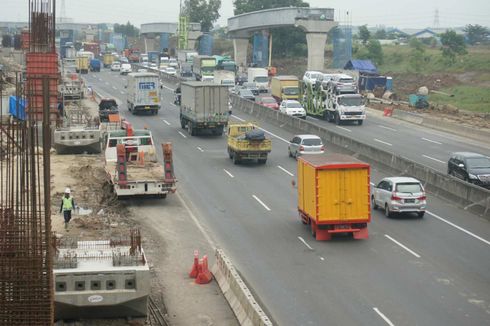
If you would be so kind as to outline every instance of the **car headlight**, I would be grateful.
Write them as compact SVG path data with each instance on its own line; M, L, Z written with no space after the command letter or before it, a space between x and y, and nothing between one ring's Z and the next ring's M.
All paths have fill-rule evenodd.
M468 173L470 174L468 174L469 179L477 179L477 176L473 174Z

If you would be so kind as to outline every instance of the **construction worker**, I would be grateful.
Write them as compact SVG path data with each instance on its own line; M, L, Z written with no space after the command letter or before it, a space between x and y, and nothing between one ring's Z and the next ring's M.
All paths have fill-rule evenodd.
M73 197L71 196L71 192L70 188L66 188L65 191L64 195L61 202L60 213L62 213L63 212L65 224L65 229L68 229L68 224L71 219L71 213L72 211L75 207L75 203Z

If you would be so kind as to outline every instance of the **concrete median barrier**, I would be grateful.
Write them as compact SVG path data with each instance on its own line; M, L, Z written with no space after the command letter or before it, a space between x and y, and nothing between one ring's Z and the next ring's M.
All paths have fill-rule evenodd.
M212 272L226 298L234 312L240 324L240 325L253 326L264 326L273 325L272 322L256 301L254 297L234 267L231 261L224 253L221 249L217 249L215 254L216 256L216 260L212 270Z
M439 172L409 159L356 140L327 129L312 122L288 116L279 112L233 95L231 99L233 110L238 110L251 115L260 120L265 121L293 133L313 133L323 138L326 143L334 144L367 161L381 165L391 172L408 176L412 176L424 182L428 191L440 197L455 203L485 217L490 217L490 190L485 189L462 181L458 179Z

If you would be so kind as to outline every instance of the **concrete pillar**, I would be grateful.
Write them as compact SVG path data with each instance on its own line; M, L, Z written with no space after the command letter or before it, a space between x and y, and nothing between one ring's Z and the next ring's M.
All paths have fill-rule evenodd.
M327 39L327 33L306 33L307 47L308 51L308 55L307 70L323 71L324 67L325 55L324 57L326 43Z
M325 49L327 38L327 32L339 23L333 21L317 20L309 20L299 19L295 21L295 26L303 29L306 33L307 44L308 50L308 59L307 70L320 70L320 71L324 69L325 55Z
M195 50L196 48L196 43L198 39L203 33L199 31L190 31L189 30L188 35L187 49L191 50Z
M160 36L160 44L159 49L161 53L163 50L164 49L168 49L169 47L169 38L170 34L168 33L161 33Z
M247 67L247 55L249 40L248 38L234 38L233 40L234 52L234 60L239 68L243 71L243 68Z

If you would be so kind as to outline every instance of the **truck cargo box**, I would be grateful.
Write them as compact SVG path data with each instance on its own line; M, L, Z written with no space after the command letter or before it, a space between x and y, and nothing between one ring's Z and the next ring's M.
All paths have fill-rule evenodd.
M328 240L333 233L353 233L355 239L367 238L367 224L370 220L370 165L347 155L329 153L324 155L305 155L300 157L298 161L298 209L303 223L311 225L312 231L317 240Z

